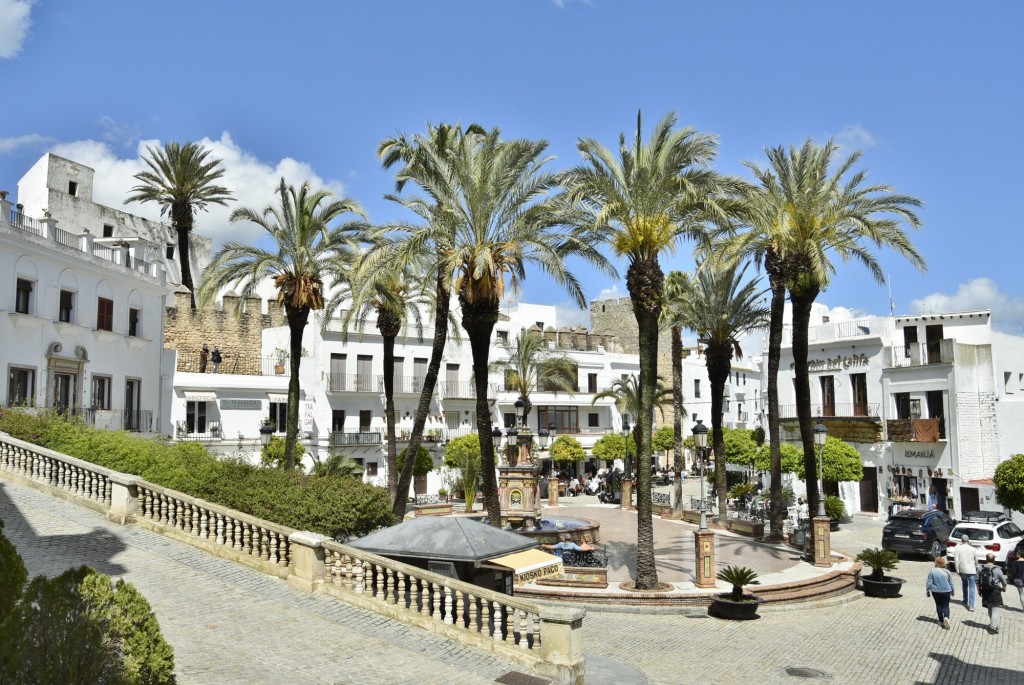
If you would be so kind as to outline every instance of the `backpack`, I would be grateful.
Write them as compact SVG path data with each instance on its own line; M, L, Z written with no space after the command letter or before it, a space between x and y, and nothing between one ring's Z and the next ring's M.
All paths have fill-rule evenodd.
M979 586L983 591L987 591L1001 589L1001 583L997 580L992 567L986 565L981 568L979 574Z

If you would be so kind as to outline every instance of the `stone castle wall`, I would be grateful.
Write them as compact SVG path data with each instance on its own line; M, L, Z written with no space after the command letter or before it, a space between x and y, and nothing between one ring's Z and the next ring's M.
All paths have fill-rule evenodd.
M175 306L166 308L165 334L164 348L177 350L179 354L179 368L193 360L198 360L199 352L205 343L212 350L216 345L226 357L245 359L256 359L262 355L262 333L264 329L287 325L282 306L275 300L268 300L268 314L262 314L262 300L258 298L248 298L243 311L239 312L237 308L239 297L225 294L221 310L212 306L192 312L188 291L175 292Z

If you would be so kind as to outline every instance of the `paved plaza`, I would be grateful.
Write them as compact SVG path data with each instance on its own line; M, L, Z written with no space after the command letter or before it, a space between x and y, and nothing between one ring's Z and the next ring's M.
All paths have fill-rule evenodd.
M175 650L178 679L181 685L387 683L489 683L520 666L328 598L292 590L284 582L138 528L116 526L97 513L5 481L0 484L0 515L32 574L53 574L82 563L133 582L152 603L163 631ZM865 599L854 593L816 608L785 606L764 608L758 621L724 622L695 609L616 611L591 608L583 625L589 684L770 683L1003 684L1023 684L1024 612L1009 591L1000 634L989 635L985 611L971 613L954 603L952 630L943 630L935 623L932 599L925 598L924 577L931 563L923 559L903 559L896 574L908 580L901 598L890 600ZM857 516L834 535L834 548L850 552L879 544L881 521ZM563 508L567 512L586 502L579 500ZM635 516L621 511L611 516Z

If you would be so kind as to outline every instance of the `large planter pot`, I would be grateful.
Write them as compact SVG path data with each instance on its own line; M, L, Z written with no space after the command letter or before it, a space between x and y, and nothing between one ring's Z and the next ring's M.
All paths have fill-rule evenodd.
M861 581L863 590L866 596L872 597L891 598L899 596L905 580L900 578L887 576L882 580L873 579L868 576L862 576Z
M830 532L836 532L840 530L840 524L839 520L831 519L830 522Z
M753 595L744 595L744 601L735 602L728 593L723 595L713 595L710 610L711 615L728 620L751 620L757 618L757 610L764 599Z

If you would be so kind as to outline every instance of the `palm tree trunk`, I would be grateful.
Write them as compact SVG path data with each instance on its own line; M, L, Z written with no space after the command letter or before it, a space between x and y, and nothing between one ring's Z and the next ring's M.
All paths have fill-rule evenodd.
M677 515L682 513L682 474L685 467L685 461L683 451L682 414L684 410L682 395L682 346L681 327L673 325L670 329L671 339L671 352L673 399L674 420L673 418L674 440L673 450L674 456L673 468L675 473L674 484L674 511Z
M422 439L422 434L433 396L447 338L447 330L450 305L450 292L446 275L443 270L439 270L437 276L434 321L434 333L431 355L423 382L410 439L407 448L407 455L417 455ZM395 496L392 507L393 516L400 521L404 517L406 510L406 502L414 471L415 457L406 459L398 479Z
M309 306L296 308L288 304L286 299L285 307L290 336L290 376L289 380L286 425L285 462L285 469L291 470L295 467L296 445L298 438L300 382L299 377L303 333L308 320L310 310Z
M476 398L476 414L477 428L481 453L481 463L484 504L491 526L501 528L500 504L497 480L495 470L495 455L491 430L490 408L487 400L489 356L491 335L499 313L498 302L471 303L460 297L463 327L467 332L473 360L473 375Z
M769 277L769 282L772 295L770 310L767 380L768 412L768 434L770 454L770 540L782 541L785 513L783 509L782 486L780 418L779 409L778 378L781 355L786 289L785 281L778 258L771 252L765 257L765 267Z
M816 457L813 430L814 418L812 413L808 361L808 331L811 312L819 289L816 285L802 287L798 293L790 292L793 309L793 348L795 379L795 392L800 431L804 454L805 480L808 496L808 504L811 515L816 515L821 494L818 489Z
M638 323L639 347L639 408L635 429L637 472L637 551L636 555L637 573L635 587L640 590L649 590L659 587L654 551L651 486L652 423L656 388L659 321L662 304L661 295L664 283L664 275L657 260L641 261L632 262L627 273L627 287L632 299L634 314Z
M724 388L730 374L732 353L731 343L720 348L708 345L705 352L711 392L711 407L712 439L715 458L715 483L718 499L720 525L724 525L727 519L727 473L723 426L723 409Z
M189 290L191 307L192 311L197 309L190 260L190 235L193 225L192 207L187 203L173 203L172 208L172 224L176 231L177 244L182 284Z
M387 479L388 495L392 502L396 499L398 481L397 466L397 455L395 421L394 392L394 359L395 335L383 335L383 369L384 373L383 382L385 398L385 411L387 439ZM384 334L384 328L379 320L383 313L378 311L378 328ZM415 458L410 456L413 452L407 452L407 461L411 460L415 463Z

